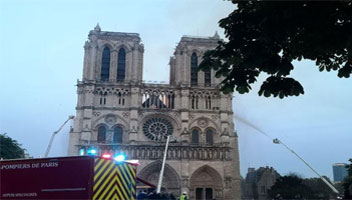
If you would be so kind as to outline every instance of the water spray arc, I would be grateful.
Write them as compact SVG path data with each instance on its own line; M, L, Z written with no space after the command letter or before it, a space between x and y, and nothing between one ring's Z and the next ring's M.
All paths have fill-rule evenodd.
M257 127L246 120L243 119L239 117L235 116L234 118L259 132L271 139L272 139L274 144L280 144L282 145L298 158L315 173L330 189L337 194L339 194L339 191L330 183L322 176L308 163L294 151L290 148L284 143L278 139L276 138L274 139L271 137L266 133Z

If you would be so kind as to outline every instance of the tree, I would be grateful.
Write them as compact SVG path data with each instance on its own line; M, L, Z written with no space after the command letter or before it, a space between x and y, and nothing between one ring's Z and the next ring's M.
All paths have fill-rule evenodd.
M310 179L305 179L303 180L303 184L304 184L310 188L312 192L311 194L314 199L331 199L332 197L336 198L337 194L333 192L331 188L319 178L308 178ZM333 185L333 184L329 179L329 178L325 176L323 177L327 180Z
M346 166L348 173L347 177L345 178L343 183L344 191L344 198L347 199L352 199L352 157L350 160L349 158L350 164Z
M216 77L224 76L221 86L223 93L229 93L235 90L242 94L250 91L253 83L257 81L259 74L263 72L269 75L263 83L259 91L259 95L279 97L283 98L289 96L305 94L301 84L289 75L294 68L293 61L305 59L314 61L321 71L326 70L338 70L338 77L348 78L352 72L352 1L346 1L251 1L231 0L238 7L229 16L219 21L219 26L225 29L225 35L228 41L220 41L216 49L205 53L199 68L205 70L212 68L216 71Z
M0 134L0 158L7 159L24 158L25 154L25 149L21 147L21 143L20 145L16 140L14 140L8 136L7 136L5 132L4 134Z
M268 190L268 194L271 199L313 199L312 196L312 191L307 185L303 184L303 179L297 176L293 175L288 175L290 176L283 176L278 179L277 180L273 186Z

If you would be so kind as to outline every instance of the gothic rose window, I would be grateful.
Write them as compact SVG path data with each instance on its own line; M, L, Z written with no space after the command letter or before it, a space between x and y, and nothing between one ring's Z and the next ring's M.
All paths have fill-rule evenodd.
M171 123L167 120L162 118L153 118L146 121L143 126L143 132L148 139L155 141L162 141L166 139L168 135L172 135L173 131L173 127Z

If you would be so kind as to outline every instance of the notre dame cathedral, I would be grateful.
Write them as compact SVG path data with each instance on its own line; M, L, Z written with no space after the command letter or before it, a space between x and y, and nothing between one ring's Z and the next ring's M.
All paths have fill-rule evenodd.
M170 84L156 84L143 82L143 56L144 48L138 33L110 32L104 31L97 25L89 34L84 47L85 51L82 80L77 83L78 100L76 110L76 115L70 135L68 154L74 155L93 147L98 149L98 154L108 153L115 154L123 152L131 159L136 159L140 161L137 171L137 177L157 185L167 136L171 135L173 139L169 146L162 187L177 196L186 191L191 199L240 199L240 182L238 141L233 122L232 96L221 93L219 89L220 79L215 77L214 71L198 71L197 67L206 51L215 48L220 38L216 33L213 37L197 37L183 36L177 46L173 55L170 59Z

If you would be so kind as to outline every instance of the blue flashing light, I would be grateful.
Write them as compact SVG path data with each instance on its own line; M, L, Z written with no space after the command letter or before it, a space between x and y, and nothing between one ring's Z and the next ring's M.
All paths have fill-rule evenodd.
M114 159L115 160L118 162L120 162L125 161L126 157L124 154L119 154L115 156Z
M81 155L85 155L85 149L80 149L79 155L80 154Z
M96 155L97 154L97 150L93 148L92 148L88 150L87 153L89 155Z

